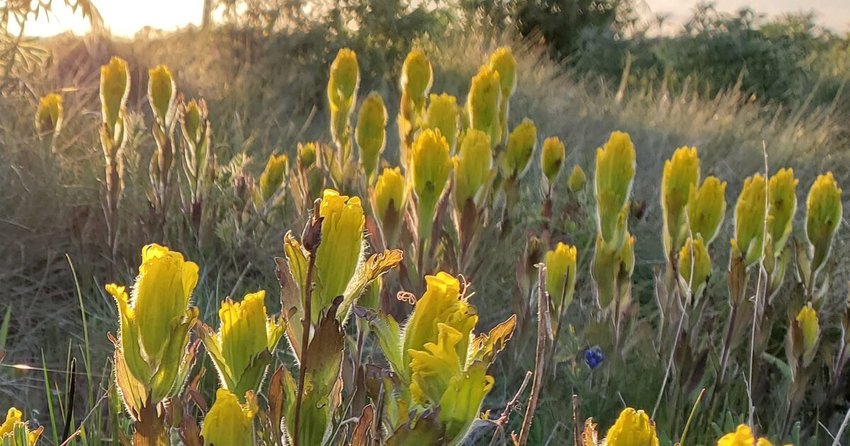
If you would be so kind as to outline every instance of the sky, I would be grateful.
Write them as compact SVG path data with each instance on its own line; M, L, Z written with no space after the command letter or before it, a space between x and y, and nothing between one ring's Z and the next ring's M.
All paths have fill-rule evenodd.
M146 26L167 31L191 24L200 24L202 14L203 0L93 0L100 12L106 25L115 35L130 37ZM816 13L818 22L839 33L850 32L850 0L715 0L718 10L732 12L746 5L750 6L756 11L773 15L790 12L812 11ZM70 30L76 34L85 34L89 29L87 22L78 15L73 14L65 8L57 7L57 11L49 19L41 18L37 21L27 24L27 34L34 36L50 36ZM667 22L681 23L689 17L698 1L692 0L637 0L644 3L643 9L653 14L662 14L668 17Z

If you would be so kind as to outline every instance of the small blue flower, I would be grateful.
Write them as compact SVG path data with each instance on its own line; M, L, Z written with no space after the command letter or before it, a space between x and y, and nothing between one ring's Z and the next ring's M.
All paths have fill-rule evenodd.
M584 351L584 357L585 361L590 368L593 369L597 368L606 358L601 348L597 345L589 348Z

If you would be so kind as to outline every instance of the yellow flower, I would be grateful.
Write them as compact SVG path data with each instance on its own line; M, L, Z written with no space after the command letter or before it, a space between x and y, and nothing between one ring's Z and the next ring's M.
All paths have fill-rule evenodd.
M323 219L321 230L321 240L316 255L316 289L313 296L312 318L314 323L318 322L321 312L330 306L335 298L343 294L362 259L364 248L363 235L365 220L360 198L341 195L335 190L325 189L320 206L320 215Z
M158 122L165 123L173 106L176 95L176 86L170 71L165 65L161 65L149 70L148 96L151 108Z
M199 143L205 129L203 128L202 123L206 118L207 112L205 103L202 99L200 104L193 99L188 102L182 112L182 117L181 124L188 141L195 144Z
M702 237L697 235L695 239L688 238L683 245L679 253L679 272L684 282L690 289L694 296L699 296L704 288L711 273L712 266L709 254Z
M585 172L580 165L575 165L569 177L568 182L568 186L571 192L577 193L584 189L586 185L587 180Z
M387 111L382 98L379 94L372 92L363 102L360 107L355 136L360 152L360 160L367 179L371 178L377 167L379 159L385 145L387 118Z
M611 134L604 148L597 148L595 182L595 191L597 206L597 220L603 240L613 250L618 250L624 239L625 225L628 211L627 206L635 172L635 149L628 134L623 132L616 131Z
M656 432L654 423L644 411L631 408L626 408L620 414L614 425L608 430L605 441L606 446L658 446L659 442Z
M817 344L819 336L819 321L818 316L811 303L809 303L799 311L796 317L796 321L802 332L803 344L803 352L804 356L810 356L814 350Z
M772 443L764 437L755 440L753 432L747 424L741 424L737 427L735 432L725 434L717 442L717 446L772 446Z
M122 111L127 101L130 88L130 77L127 62L120 58L116 57L112 57L107 65L101 66L100 93L103 121L106 125L110 135L115 138L117 132L115 131L117 122Z
M576 273L577 250L574 246L570 246L559 242L554 250L550 251L545 254L546 275L546 288L552 302L557 303L556 308L560 310L569 306L572 300L575 285Z
M40 98L35 118L35 125L37 133L47 132L60 133L63 120L63 99L59 94L51 93Z
M115 357L120 386L124 377L132 377L135 386L150 394L151 401L155 404L179 390L192 363L192 356L186 354L190 330L198 316L197 308L189 306L190 296L198 281L198 266L193 262L185 261L183 255L158 244L144 246L142 253L142 263L139 268L139 273L133 288L131 301L125 287L112 284L107 285L106 289L116 300L120 317L120 332ZM144 395L122 389L126 404L131 411L139 409L146 401ZM134 396L144 398L133 400Z
M222 387L234 393L241 398L250 390L256 391L259 387L272 358L272 353L284 332L284 320L267 316L264 302L265 290L246 295L242 302L234 302L229 298L224 301L219 311L221 326L216 334L206 325L202 333L202 340L221 378Z
M781 253L792 230L793 218L797 208L796 187L799 181L794 178L793 169L781 169L771 177L768 183L769 206L768 211L767 232L773 245L773 251L777 257Z
M560 172L566 155L566 149L564 144L556 137L549 137L544 140L541 155L541 168L551 187L555 184L555 180Z
M405 202L405 183L404 178L399 167L393 168L384 168L383 172L378 176L375 187L376 212L378 217L383 220L391 206L396 212L400 212L404 208Z
M297 147L297 157L300 169L306 169L312 166L316 163L317 157L317 148L315 143L309 143L303 144L299 143Z
M841 190L831 172L827 173L818 177L811 187L807 200L806 233L813 252L812 271L817 271L824 263L830 252L832 239L842 218L842 211Z
M691 189L688 200L688 216L691 232L695 236L700 235L708 246L718 234L726 209L726 202L725 198L726 184L715 177L711 176L705 179L700 187Z
M288 157L284 154L276 155L271 153L264 170L261 175L259 181L259 190L261 198L261 202L265 203L274 196L277 191L283 186L287 175L288 167Z
M446 139L451 150L455 147L458 129L458 120L459 112L456 97L443 93L439 95L431 94L429 105L427 109L425 120L427 128L438 129Z
M489 63L492 68L499 73L502 97L507 98L512 94L516 86L516 71L517 63L510 48L505 47L501 47L491 55Z
M424 100L431 88L433 75L431 64L426 54L420 49L416 48L409 52L402 66L401 85L402 91L404 91L417 109L421 109L424 105Z
M493 146L498 144L502 139L499 114L501 97L501 87L499 73L488 65L483 65L472 79L467 100L467 112L469 119L469 127L483 131L489 135Z
M664 163L661 187L661 203L663 214L665 255L669 255L679 250L687 234L686 218L685 210L691 189L696 187L699 182L700 172L700 164L696 148L684 146L676 150L671 158Z
M29 430L26 423L23 419L23 415L21 411L13 407L9 408L4 422L0 426L0 444L5 444L4 441L10 441L10 446L35 446L39 438L43 431L43 427L39 427L34 430ZM26 443L18 442L16 436L16 429L22 430L26 436Z
M339 50L336 57L332 63L330 69L330 74L327 89L328 99L331 106L344 111L345 115L349 112L352 104L352 100L356 95L359 84L359 67L356 53L350 49L344 48Z
M488 180L492 167L492 152L489 135L479 130L470 129L464 134L458 154L454 159L455 168L454 175L454 191L455 205L458 210L463 210L468 199L475 199L478 193Z
M766 194L766 181L762 175L758 174L746 179L736 205L735 214L735 238L732 245L744 259L747 266L753 265L760 260L763 248Z
M418 134L414 142L412 152L412 177L415 192L418 199L419 236L426 240L430 234L431 225L434 219L435 208L446 187L452 165L449 153L448 143L438 130L426 129Z
M511 132L508 138L507 148L503 158L502 170L506 177L511 178L519 178L523 176L529 165L532 155L537 144L537 130L535 125L530 119L526 118L518 125Z
M253 418L256 411L256 402L250 403L246 406L241 405L237 396L225 389L221 388L216 391L216 400L205 417L201 432L205 446L239 446L254 444Z

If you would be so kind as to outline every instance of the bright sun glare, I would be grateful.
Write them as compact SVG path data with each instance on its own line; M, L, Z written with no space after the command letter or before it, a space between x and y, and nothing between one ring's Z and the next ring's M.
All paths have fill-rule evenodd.
M102 15L105 26L115 35L124 36L131 36L146 26L168 31L191 24L200 24L202 16L203 0L102 0L93 2ZM74 14L60 2L56 2L55 11L49 18L43 16L38 19L27 24L27 34L33 36L48 36L58 34L69 30L78 35L86 34L90 29L89 22L79 14Z

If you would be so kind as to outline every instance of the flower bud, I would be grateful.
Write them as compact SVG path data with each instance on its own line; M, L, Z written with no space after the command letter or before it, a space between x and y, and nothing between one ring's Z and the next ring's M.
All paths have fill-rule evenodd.
M314 143L307 143L303 144L299 143L297 147L297 158L300 169L306 169L312 167L316 163L317 159L317 145Z
M696 187L699 182L700 170L700 164L696 148L684 146L676 150L671 158L664 163L661 187L661 203L663 214L665 257L679 250L688 234L685 210L689 197L690 190Z
M559 242L554 250L549 251L545 255L546 277L546 288L552 302L556 304L556 308L562 311L562 309L568 307L572 300L575 285L576 273L577 250L574 246L570 246Z
M491 142L494 146L501 142L502 133L499 117L499 110L501 98L501 86L498 72L493 69L488 65L483 65L472 79L467 100L467 113L469 117L469 127L475 129L483 131L490 136Z
M383 220L387 214L388 210L392 207L396 212L400 212L404 208L405 202L405 183L404 178L399 167L393 168L384 168L383 172L378 176L375 187L376 212L379 219Z
M454 175L454 191L455 205L458 210L463 210L468 199L475 199L478 193L488 180L492 169L492 151L489 136L484 132L470 128L464 135L458 154L454 159L455 168Z
M258 408L256 403L253 399L246 405L241 405L236 395L223 388L219 388L216 393L215 401L204 419L201 434L204 440L204 446L240 446L254 443L253 417Z
M659 442L654 423L644 411L627 407L620 414L614 425L608 430L605 441L606 446L658 446Z
M750 266L759 261L763 250L766 192L766 181L762 175L758 174L746 179L736 205L735 214L735 237L733 243L738 252L744 257L746 266Z
M443 93L439 95L433 94L430 95L430 100L425 119L427 128L438 129L448 142L451 152L455 147L458 130L458 121L459 111L456 97Z
M494 52L490 57L489 64L499 75L502 97L506 100L514 91L516 87L516 73L517 63L510 48L505 47L501 47Z
M755 437L749 426L745 424L741 424L736 428L735 432L725 434L717 442L717 446L772 446L772 443L764 437L759 438L754 442Z
M39 438L43 431L43 427L39 427L34 430L30 430L23 418L23 413L17 409L12 407L8 409L5 420L0 426L0 444L15 446L36 446ZM24 435L19 437L19 433Z
M414 142L412 150L412 171L414 190L418 199L419 237L428 239L431 226L434 219L435 207L447 185L447 181L452 167L452 163L449 154L449 147L445 138L440 134L439 130L426 129L418 134Z
M628 211L627 206L635 172L635 150L628 133L614 131L604 147L597 149L595 181L595 192L597 204L597 220L603 241L614 250L618 250L624 239L625 225Z
M524 175L530 163L531 158L537 144L537 130L535 125L530 119L526 118L510 132L508 139L506 152L504 153L502 165L502 171L505 176L509 178L519 178Z
M701 236L696 236L695 239L687 238L679 253L679 263L678 267L679 273L684 283L690 290L693 296L699 296L706 285L712 269L710 255Z
M118 123L119 117L127 101L130 88L130 77L127 62L120 58L116 57L112 57L107 65L101 66L100 94L102 109L102 118L107 127L109 133L114 139L116 136L116 126Z
M431 87L433 78L432 65L423 50L417 48L410 51L407 56L402 66L401 85L402 91L406 93L408 98L418 110L424 108L424 101Z
M379 94L372 92L363 102L360 107L355 136L360 152L360 160L367 179L370 179L377 169L378 162L385 145L387 118L387 111L382 98Z
M710 244L718 233L725 214L726 206L725 194L726 184L715 177L711 176L705 179L700 187L691 189L689 193L688 204L688 219L692 235L702 237L706 245Z
M328 98L331 106L344 111L347 114L350 110L353 100L356 96L359 83L359 67L356 53L352 50L344 48L339 50L336 57L331 65L327 91Z
M321 230L321 240L316 255L316 288L314 295L312 318L314 323L318 322L321 312L330 306L335 298L343 294L362 259L364 248L363 236L365 218L359 197L351 197L340 195L336 190L326 189L323 194L319 210L322 219Z
M829 172L818 177L811 187L807 200L806 232L812 254L811 270L815 272L823 265L830 252L832 239L842 218L842 210L841 191L832 173Z
M803 357L811 357L815 348L816 348L820 333L818 316L811 303L801 308L796 317L796 322L802 333L803 349Z
M773 175L768 182L768 190L769 202L767 226L767 233L773 245L772 249L775 256L779 256L784 248L787 240L792 231L793 220L797 205L796 188L799 181L794 178L793 169L787 169L783 168Z
M148 97L151 108L157 121L163 126L170 116L176 96L176 85L169 69L164 65L161 65L149 70Z
M226 299L219 310L221 325L217 334L211 328L204 326L202 333L202 340L221 378L222 387L234 393L241 399L249 391L257 391L265 374L266 369L272 358L272 353L284 332L284 320L266 316L265 290L246 295L241 303Z
M284 154L277 155L271 154L268 160L264 170L261 175L259 181L259 190L261 198L261 202L265 203L274 196L283 185L287 175L288 169L288 157Z
M63 120L63 99L59 94L51 93L40 98L35 118L35 125L36 131L40 133L45 132L52 132L54 135L60 133Z
M581 191L585 188L587 180L585 172L580 165L575 165L569 177L568 181L568 185L570 192L577 193Z
M544 140L541 155L541 169L548 181L550 187L554 186L556 178L560 172L566 155L566 149L564 144L556 137L549 137Z

